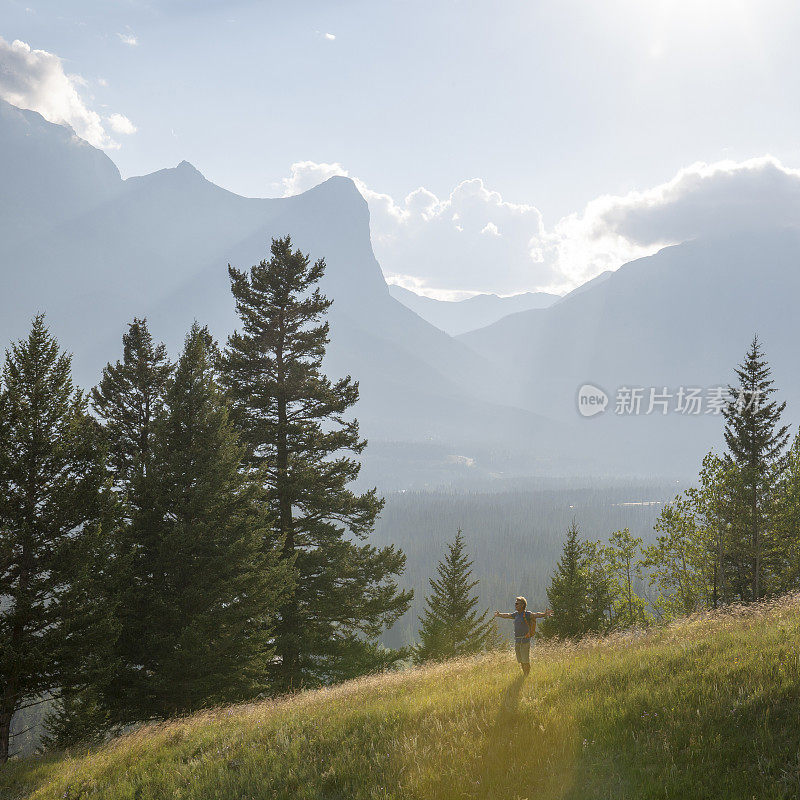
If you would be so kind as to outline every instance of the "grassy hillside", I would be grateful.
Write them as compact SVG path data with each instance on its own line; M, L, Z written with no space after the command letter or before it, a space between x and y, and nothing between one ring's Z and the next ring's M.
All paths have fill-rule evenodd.
M189 798L227 800L250 798L380 799L447 798L550 799L699 798L800 798L800 595L767 605L689 620L645 634L556 646L538 644L530 679L523 682L508 652L363 680L278 701L221 709L143 729L95 751L14 761L0 769L0 798L137 798Z

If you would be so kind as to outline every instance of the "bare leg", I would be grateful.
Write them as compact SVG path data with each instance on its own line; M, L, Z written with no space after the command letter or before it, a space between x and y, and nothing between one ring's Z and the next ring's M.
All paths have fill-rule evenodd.
M530 664L528 663L523 663L521 665L524 676L528 676L530 669Z

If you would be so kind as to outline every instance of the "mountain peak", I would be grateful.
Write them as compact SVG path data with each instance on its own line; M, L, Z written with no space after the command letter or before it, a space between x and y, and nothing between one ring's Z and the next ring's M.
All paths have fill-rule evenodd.
M182 160L175 169L188 174L195 174L203 177L199 170L193 165L189 162L185 160Z
M354 190L357 191L355 183L350 177L342 175L334 175L322 183L338 187L345 186Z
M348 195L352 197L356 196L363 200L363 198L355 183L350 177L337 175L331 177L304 193L317 192L328 194L335 194L343 197Z
M348 177L336 175L329 178L314 187L285 199L302 205L310 210L315 208L329 217L331 213L340 219L340 224L346 224L352 233L352 225L361 226L365 224L369 226L369 212L367 202L352 179Z
M150 185L180 187L191 185L207 184L213 186L194 165L184 159L174 167L162 169L146 175L127 178L126 183L130 186ZM216 187L220 191L224 191Z

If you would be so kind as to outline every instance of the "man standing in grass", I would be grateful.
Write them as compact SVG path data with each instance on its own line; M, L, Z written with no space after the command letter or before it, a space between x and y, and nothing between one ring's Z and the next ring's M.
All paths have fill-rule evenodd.
M541 612L530 612L526 610L527 604L526 597L516 597L514 613L502 613L495 610L494 618L514 619L515 647L516 657L521 666L524 675L528 676L530 669L530 645L531 639L535 633L537 619L549 617L552 613L551 609Z

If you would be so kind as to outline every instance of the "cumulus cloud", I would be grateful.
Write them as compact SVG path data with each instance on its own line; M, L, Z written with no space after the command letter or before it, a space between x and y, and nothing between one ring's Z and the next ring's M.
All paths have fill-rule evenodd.
M0 36L0 97L18 107L36 111L51 122L69 125L80 136L96 147L115 150L119 146L108 133L99 114L88 107L78 91L88 83L80 75L65 74L61 58L44 50L33 50L27 43L17 40L9 44ZM112 114L108 121L113 130L123 133L131 133L136 131L131 122L119 114Z
M117 133L125 135L130 135L136 133L137 129L127 117L119 113L115 113L108 116L107 120L112 129Z
M430 296L452 299L481 291L508 293L531 290L568 291L608 269L616 269L627 261L656 252L659 248L694 238L747 230L800 225L800 171L786 168L774 158L765 157L742 162L697 163L680 171L674 178L657 186L623 196L602 196L590 202L582 212L570 215L545 229L540 212L531 204L509 202L478 178L462 181L443 199L421 186L400 200L372 189L356 178L352 178L370 206L372 243L388 281ZM291 175L281 183L286 195L301 192L334 175L349 175L341 164L308 162L292 164Z
M326 40L333 41L336 39L336 35L335 35L331 33L325 33L324 36Z
M800 170L787 168L774 158L765 156L741 162L696 163L679 171L671 180L644 191L635 191L621 197L604 196L591 201L580 215L571 215L559 221L543 243L553 251L566 281L576 285L606 269L614 269L629 260L653 253L662 247L700 237L716 236L743 231L800 225Z
M743 228L747 229L797 224L800 219L800 171L787 168L774 158L767 156L738 163L729 161L711 164L697 163L680 171L672 180L644 192L634 192L623 198L600 198L587 207L587 217L591 222L593 231L612 231L639 245L647 245L666 240L681 241L702 235L713 235Z
M135 47L138 45L138 40L136 36L130 33L117 33L118 37L122 43L128 46Z
M378 206L368 197L375 221L373 239L378 256L389 279L399 283L410 274L426 280L428 290L492 291L506 293L524 290L540 284L549 285L556 277L552 272L552 265L534 257L533 246L545 233L540 212L531 204L510 202L486 186L480 178L461 181L446 197L440 198L425 188L418 188L399 203L389 203L382 199Z
M310 161L292 163L290 170L290 175L282 180L279 185L284 197L296 195L316 186L333 176L348 176L348 172L338 163L319 163Z

